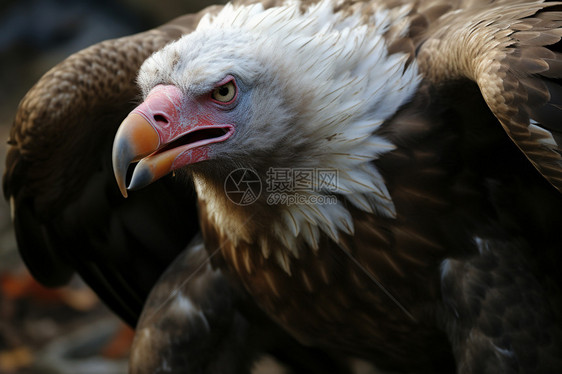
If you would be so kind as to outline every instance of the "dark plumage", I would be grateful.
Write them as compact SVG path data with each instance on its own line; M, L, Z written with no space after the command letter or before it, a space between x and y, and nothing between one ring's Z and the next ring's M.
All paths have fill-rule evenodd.
M250 371L254 364L265 352L278 360L287 372L318 373L332 372L339 373L351 373L351 364L337 354L330 355L321 349L305 348L272 322L254 303L248 294L227 279L221 271L212 267L201 238L197 236L169 267L152 290L140 318L132 350L130 372L135 373L152 373L169 370L179 373L245 373Z
M195 217L184 214L186 209L194 209L194 196L171 198L165 191L176 186L165 183L154 188L161 191L151 197L148 191L134 203L122 200L111 176L111 146L118 123L134 106L133 101L138 94L134 81L139 66L152 52L191 29L198 16L190 14L157 29L129 37L102 42L73 55L46 73L21 101L10 136L4 180L4 194L11 201L18 245L23 258L33 275L43 284L53 286L63 285L76 270L122 318L134 325L148 292L162 271L187 244L199 227ZM151 227L150 232L137 228L155 215L164 220L161 227ZM186 236L177 237L173 233L181 227Z
M143 312L132 356L133 372L170 369L211 373L221 369L244 373L263 351L274 353L296 371L326 370L321 362L346 373L348 357L358 357L384 369L402 372L556 372L562 368L561 292L562 278L557 268L561 259L562 185L561 140L562 5L539 1L376 1L332 3L328 0L294 5L215 7L138 36L104 42L73 56L44 76L22 101L11 137L3 190L13 203L18 243L24 259L37 279L52 286L64 283L74 269L124 318L134 325L150 289L155 285ZM265 184L273 170L337 170L337 181L328 185L316 175L304 191L284 190L290 196L305 195L307 203L278 204L269 199L272 191L265 191L248 205L234 203L225 192L225 181L239 167L251 171ZM134 109L135 83L137 74L143 102ZM113 163L117 185L112 179L110 149L113 136ZM200 229L203 237L187 245ZM310 202L331 198L331 205ZM183 33L187 36L163 48Z

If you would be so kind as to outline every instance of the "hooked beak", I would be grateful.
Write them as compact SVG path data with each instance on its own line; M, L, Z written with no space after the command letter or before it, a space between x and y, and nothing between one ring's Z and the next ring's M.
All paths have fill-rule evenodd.
M197 116L182 112L184 98L181 91L176 86L157 86L150 92L145 101L131 112L121 124L116 134L113 146L112 159L115 177L120 190L123 196L127 198L127 190L138 189L146 186L180 167L209 159L209 150L208 145L228 139L234 132L234 126L229 124L213 124L206 121L198 121ZM130 164L138 161L128 187L127 184L127 172ZM184 118L191 118L188 124Z

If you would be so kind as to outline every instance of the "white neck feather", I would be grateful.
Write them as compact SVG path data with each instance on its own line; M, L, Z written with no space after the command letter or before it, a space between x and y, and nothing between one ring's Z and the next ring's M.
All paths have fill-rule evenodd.
M390 10L377 8L374 4L357 4L345 11L334 12L337 1L323 0L303 11L299 2L290 1L282 6L264 10L261 5L239 6L228 5L217 15L208 15L202 19L197 29L203 33L219 29L239 31L245 35L253 35L253 50L260 55L262 63L269 61L282 75L288 71L295 79L288 79L278 82L286 92L293 93L299 103L295 106L299 116L291 123L303 137L311 136L318 140L311 159L299 161L299 167L309 166L337 170L337 184L323 190L305 192L311 195L336 194L365 211L391 217L395 215L395 207L383 180L372 161L394 148L393 144L374 134L379 126L409 100L417 88L420 79L415 62L406 65L408 56L401 54L388 55L386 34L403 35L408 31L407 15L410 7L403 7ZM280 219L272 223L274 232L285 246L297 257L299 244L304 242L316 249L321 231L337 242L340 232L353 233L353 221L349 211L340 203L331 205L308 205L274 206ZM213 214L216 225L226 224L226 217L220 218L226 210L215 207L218 211ZM286 267L286 259L281 258L279 263ZM261 239L266 247L271 239ZM320 186L322 181L316 180L315 185Z

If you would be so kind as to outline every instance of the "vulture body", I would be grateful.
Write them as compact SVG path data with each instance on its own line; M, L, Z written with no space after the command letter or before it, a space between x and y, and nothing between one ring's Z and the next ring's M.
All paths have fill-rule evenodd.
M12 200L17 237L22 255L34 275L46 285L60 285L76 270L117 313L134 325L149 293L132 353L132 371L246 372L261 352L274 352L295 370L324 370L328 356L342 373L348 370L344 357L361 358L381 368L398 372L558 372L562 367L560 244L562 165L559 145L562 119L562 3L538 1L323 1L244 3L211 8L143 34L101 43L73 56L46 74L22 101L11 135L4 185L5 195ZM232 192L252 192L250 201L233 199Z

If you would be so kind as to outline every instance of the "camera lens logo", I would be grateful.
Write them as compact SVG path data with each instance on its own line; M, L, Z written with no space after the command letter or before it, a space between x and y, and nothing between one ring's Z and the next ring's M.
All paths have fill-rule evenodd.
M257 201L261 193L262 187L261 181L257 173L250 169L241 168L233 171L226 178L224 185L224 189L227 196L233 203L243 206L249 205Z

